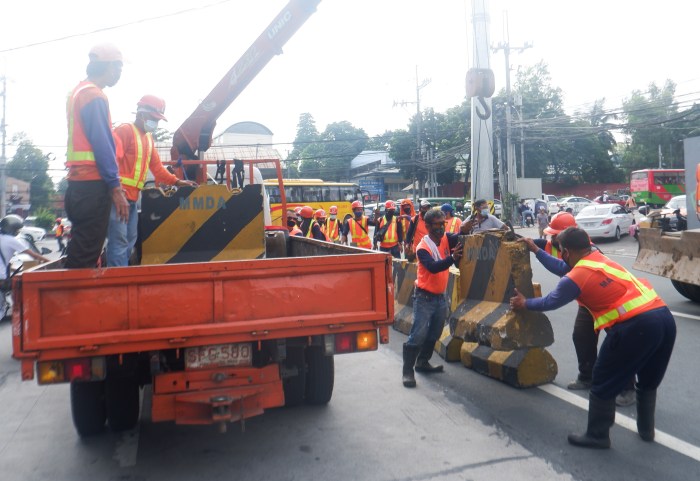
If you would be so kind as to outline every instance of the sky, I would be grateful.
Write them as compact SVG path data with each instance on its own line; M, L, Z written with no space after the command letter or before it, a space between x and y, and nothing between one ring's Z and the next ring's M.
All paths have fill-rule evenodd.
M137 100L146 93L165 98L168 121L160 126L175 131L287 3L283 0L164 0L105 2L81 0L25 0L5 2L0 7L0 77L6 76L6 119L8 144L15 133L24 132L44 152L54 154L50 174L56 181L64 175L66 133L65 104L66 94L84 78L90 47L105 40L118 46L127 58L119 84L107 89L113 122L132 122ZM271 129L275 146L284 158L292 148L300 113L311 113L320 132L330 123L348 121L371 136L406 127L416 111L416 83L427 83L420 91L420 106L442 112L461 103L465 96L465 74L473 64L472 0L321 0L318 9L242 93L218 120L215 135L235 122L256 121ZM607 108L620 107L633 90L645 91L652 81L661 86L667 78L676 82L679 99L700 99L700 63L691 56L698 51L697 21L700 5L683 0L649 1L480 0L486 3L490 18L490 42L493 46L508 39L513 48L529 42L533 47L510 56L511 71L543 61L549 65L553 86L562 88L565 108L571 113L605 97ZM502 51L491 53L490 64L495 74L497 91L505 86L505 59ZM13 156L13 146L7 147L7 159Z

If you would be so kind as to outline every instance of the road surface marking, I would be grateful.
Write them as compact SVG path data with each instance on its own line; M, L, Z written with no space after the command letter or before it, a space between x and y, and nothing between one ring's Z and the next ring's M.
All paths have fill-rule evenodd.
M690 458L700 462L700 448L663 432L655 428L655 442ZM545 384L537 387L547 393L587 411L588 407L588 400L567 390L552 384ZM635 433L637 432L636 420L616 412L615 421L616 424Z
M698 320L700 321L700 316L689 314L682 313L674 311L671 311L672 315L674 316L687 318L691 319Z

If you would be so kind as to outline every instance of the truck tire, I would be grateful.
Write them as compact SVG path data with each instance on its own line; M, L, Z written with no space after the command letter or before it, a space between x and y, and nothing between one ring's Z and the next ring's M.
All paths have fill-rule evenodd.
M306 371L304 346L287 346L287 356L285 362L285 367L289 370L297 370L297 375L286 377L283 380L283 389L285 397L285 407L292 407L301 405L304 401L306 386Z
M308 367L306 393L306 400L308 404L317 405L327 404L331 400L334 384L334 360L333 356L325 356L322 346L309 346L306 351L306 355Z
M77 432L82 437L95 435L99 433L103 430L106 419L106 411L104 391L104 381L72 381L70 385L70 392L72 419Z
M692 301L700 303L700 286L682 282L671 279L672 284L677 291L682 295L688 299Z
M122 376L118 375L112 376L108 374L105 384L106 414L108 424L112 431L117 432L131 429L138 423L140 407L140 391L138 381L135 375L128 375Z

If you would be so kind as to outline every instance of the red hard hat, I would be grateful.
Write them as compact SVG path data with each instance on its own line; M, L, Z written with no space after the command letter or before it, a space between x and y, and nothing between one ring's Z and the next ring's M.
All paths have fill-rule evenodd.
M55 223L56 223L60 224L62 221L62 219L60 218L56 218Z
M298 206L294 208L294 212L297 214L300 214L302 207L303 206Z
M407 205L412 206L413 204L411 200L407 198L401 200L400 205Z
M338 213L338 207L334 205L330 207L329 211L330 215L337 215Z
M324 219L327 217L326 214L325 210L322 209L318 209L314 214L314 218L319 219Z
M156 119L168 121L167 120L164 115L165 107L165 101L162 99L153 95L144 95L137 104L137 112L145 112L149 114Z
M552 217L549 226L544 229L545 234L554 235L558 234L564 230L569 227L576 227L577 225L576 221L573 215L567 212L559 212Z
M309 219L313 217L314 212L311 206L305 206L301 208L300 213L301 217L307 219Z
M361 201L357 200L353 202L352 201L351 207L353 210L357 208L363 208Z
M392 200L387 200L385 203L385 209L387 210L391 209L396 210L396 203Z

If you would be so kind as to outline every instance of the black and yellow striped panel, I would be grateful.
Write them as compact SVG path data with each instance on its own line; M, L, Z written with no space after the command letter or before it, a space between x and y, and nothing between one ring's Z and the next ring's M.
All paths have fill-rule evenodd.
M395 304L394 305L394 329L407 335L409 334L413 323L413 294L417 271L416 263L411 263L405 260L400 260L394 259L392 276L394 283Z
M262 193L260 185L247 185L238 193L232 193L225 185L203 185L196 188L182 187L170 196L166 196L158 189L143 190L139 230L141 241L142 265L263 258L265 250Z
M534 348L506 351L498 351L477 343L463 342L460 352L462 364L479 373L499 380L514 387L523 388L537 386L551 382L555 379L558 372L558 367L555 360L545 348Z
M461 347L464 341L456 337L451 334L449 326L445 326L440 338L436 343L436 350L443 359L449 362L461 361Z

